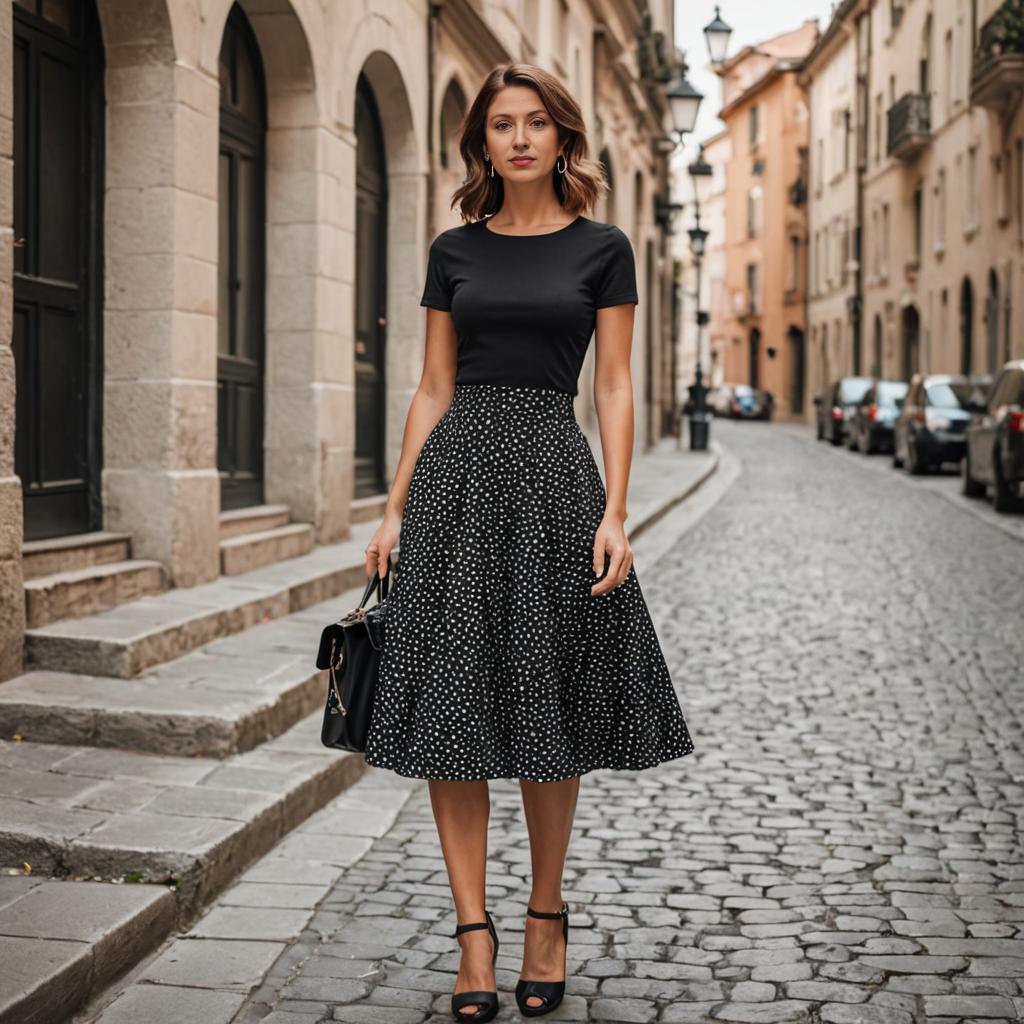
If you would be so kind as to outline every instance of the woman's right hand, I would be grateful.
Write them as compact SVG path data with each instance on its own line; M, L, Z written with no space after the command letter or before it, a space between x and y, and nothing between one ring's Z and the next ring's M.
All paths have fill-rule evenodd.
M366 549L366 563L367 577L371 579L376 571L383 578L388 570L389 555L399 538L402 519L401 514L386 512L380 524L371 539Z

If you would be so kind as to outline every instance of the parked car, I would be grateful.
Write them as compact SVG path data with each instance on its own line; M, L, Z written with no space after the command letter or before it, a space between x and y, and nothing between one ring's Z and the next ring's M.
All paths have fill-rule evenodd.
M856 405L872 382L872 378L857 376L846 376L833 381L823 394L814 398L816 409L817 433L818 440L828 439L833 445L840 445L846 440L849 421Z
M938 468L945 462L959 462L965 451L966 430L974 404L985 401L991 377L918 373L912 377L907 395L894 428L893 464L896 468L903 466L913 475Z
M724 384L717 388L710 401L716 415L746 419L770 419L773 411L773 398L770 392L744 384Z
M724 416L727 412L730 389L730 385L720 385L709 388L706 400L709 408L717 415Z
M893 447L893 427L908 390L908 383L897 380L879 379L873 381L855 408L850 424L850 447L869 454L879 451L891 451Z
M992 386L986 404L976 406L966 430L966 448L962 466L963 493L969 496L984 496L987 487L991 486L996 510L1004 513L1019 507L1024 480L1024 360L1015 360L1005 364Z

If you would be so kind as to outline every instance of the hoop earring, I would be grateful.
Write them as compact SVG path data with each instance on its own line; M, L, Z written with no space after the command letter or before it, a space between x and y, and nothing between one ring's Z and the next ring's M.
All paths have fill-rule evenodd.
M559 159L563 161L563 165L559 170L556 159L556 169L560 174L564 174L567 168L567 163L563 154L559 154Z

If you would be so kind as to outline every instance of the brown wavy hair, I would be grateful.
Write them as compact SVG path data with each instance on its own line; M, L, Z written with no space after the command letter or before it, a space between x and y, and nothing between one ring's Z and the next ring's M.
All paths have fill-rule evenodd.
M582 112L576 100L557 78L538 66L525 63L508 63L495 67L488 75L461 124L459 149L467 171L464 181L453 194L450 208L458 207L464 223L496 213L503 203L504 185L501 175L488 176L484 155L486 115L494 96L505 86L526 86L536 91L549 115L556 124L566 166L564 173L552 170L552 186L561 204L570 213L579 214L593 207L599 198L610 189L602 164L590 159Z

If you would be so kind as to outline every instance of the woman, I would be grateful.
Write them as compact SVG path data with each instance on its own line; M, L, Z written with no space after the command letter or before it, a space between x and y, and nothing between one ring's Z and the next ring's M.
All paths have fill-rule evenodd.
M460 148L468 176L453 196L465 223L440 233L430 247L422 305L428 306L425 362L406 422L402 451L383 520L366 549L368 575L387 572L389 551L400 541L397 580L391 587L366 762L408 777L426 778L455 905L463 958L451 1002L456 1021L491 1021L498 1009L494 970L499 940L484 899L490 778L519 779L531 847L532 879L517 1002L526 1017L547 1013L560 1004L565 986L569 910L561 896L562 873L582 774L598 768L640 770L694 750L636 575L624 526L634 413L629 359L637 294L632 247L619 228L583 217L605 187L600 166L589 159L580 108L557 79L534 65L499 66L488 77L462 125ZM595 393L608 491L572 409L580 368L596 326Z

